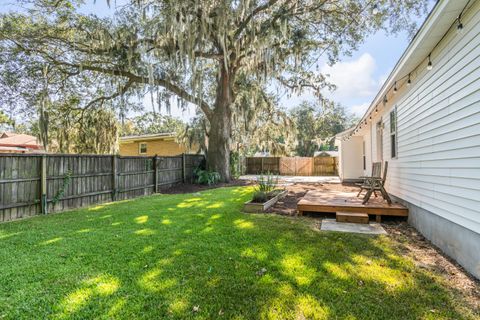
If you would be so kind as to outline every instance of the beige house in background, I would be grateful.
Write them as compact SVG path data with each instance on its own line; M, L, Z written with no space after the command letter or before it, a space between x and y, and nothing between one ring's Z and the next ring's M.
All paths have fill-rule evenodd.
M119 152L121 156L173 156L185 153L190 153L195 154L198 150L192 150L177 142L175 133L160 133L158 134L154 134L130 136L121 137L119 140Z

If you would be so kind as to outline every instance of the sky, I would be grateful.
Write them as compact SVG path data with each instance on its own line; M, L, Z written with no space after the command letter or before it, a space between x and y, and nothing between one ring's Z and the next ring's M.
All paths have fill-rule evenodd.
M327 97L341 104L352 114L362 116L409 43L409 38L405 30L396 35L387 35L384 31L380 31L368 37L351 56L342 56L339 62L332 66L328 65L320 59L319 64L319 71L329 76L329 81L336 85L336 90L332 92L326 90L322 93ZM107 16L112 14L117 6L124 4L128 0L110 0L111 4L109 8L106 0L85 0L85 4L79 9L84 13L94 13L100 16ZM301 96L293 96L289 98L284 94L280 101L280 106L289 109L295 107L303 101L316 101L312 94L305 94ZM186 121L190 120L195 114L195 107L186 110L182 110L176 107L176 103L173 99L170 115L181 118ZM0 12L19 10L14 0L0 0ZM144 101L145 110L152 110L150 95ZM416 20L419 27L425 17L421 17ZM433 7L434 1L430 1L429 10ZM160 112L167 113L166 109Z

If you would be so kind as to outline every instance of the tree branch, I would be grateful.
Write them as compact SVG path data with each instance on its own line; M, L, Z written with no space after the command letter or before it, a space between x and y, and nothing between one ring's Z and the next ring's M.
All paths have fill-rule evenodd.
M250 22L257 14L261 12L266 10L274 5L279 1L277 0L271 0L266 3L266 4L256 7L247 17L247 18L242 21L239 26L234 35L234 39L238 40L239 37Z
M202 100L197 98L188 92L184 89L172 83L165 79L155 78L154 80L154 84L162 87L168 90L183 99L200 107L203 112L208 119L210 119L212 114L212 110L206 102ZM129 71L123 70L102 68L102 67L93 66L73 64L63 62L59 62L60 64L64 64L72 67L116 76L123 76L136 83L149 84L151 80L147 77L137 75Z
M59 60L46 52L36 48L34 49L25 47L19 43L13 40L11 40L17 47L26 52L37 52L56 66L65 66L77 69L78 70L86 70L100 73L115 76L119 76L127 78L132 82L146 84L150 84L150 80L149 77L137 75L132 72L120 69L104 68L99 66L78 64L79 63L71 63ZM210 120L213 112L209 105L203 100L187 92L185 89L178 86L165 79L155 78L154 80L154 84L162 87L170 91L179 97L187 101L200 107L200 108L204 113L206 117Z
M133 85L134 81L131 79L130 78L127 82L120 90L109 96L105 96L99 97L91 101L86 105L84 109L87 109L99 102L103 102L109 100L111 100L121 95L125 94L128 89Z

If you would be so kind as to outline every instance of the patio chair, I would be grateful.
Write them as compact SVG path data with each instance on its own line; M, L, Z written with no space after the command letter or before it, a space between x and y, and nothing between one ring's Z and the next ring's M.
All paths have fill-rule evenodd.
M392 203L391 199L385 189L384 186L386 179L388 168L388 163L386 160L382 178L380 177L375 177L373 174L372 177L366 179L367 181L364 186L361 187L364 188L368 191L367 192L364 197L362 203L365 204L369 201L371 194L375 192L376 191L380 191L382 195L383 198L390 204Z
M381 176L381 162L373 162L372 165L372 172L371 176L365 176L359 177L364 181L360 183L356 183L356 185L360 187L360 190L357 195L358 198L361 194L363 190L369 190L370 188L371 177L378 178L382 177ZM374 192L375 197L377 197L377 195L375 191Z

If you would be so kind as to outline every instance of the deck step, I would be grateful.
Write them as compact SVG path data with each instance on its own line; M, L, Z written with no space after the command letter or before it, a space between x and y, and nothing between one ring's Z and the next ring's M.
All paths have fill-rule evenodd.
M369 222L369 218L368 214L364 213L343 212L337 212L336 215L336 221L339 222L357 223L364 224L368 224Z

